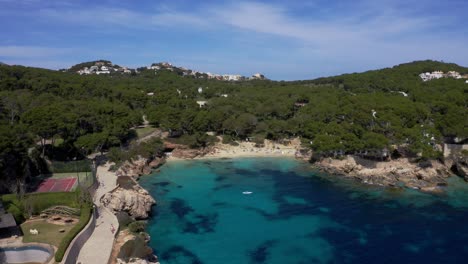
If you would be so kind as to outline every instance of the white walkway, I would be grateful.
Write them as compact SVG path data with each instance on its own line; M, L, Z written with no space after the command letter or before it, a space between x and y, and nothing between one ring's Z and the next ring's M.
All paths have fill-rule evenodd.
M111 254L115 236L115 233L118 229L118 222L116 217L105 207L101 206L100 199L104 194L112 190L116 187L116 177L114 173L108 171L110 164L108 163L97 168L97 178L100 184L94 197L94 201L97 207L99 216L96 221L96 226L94 232L85 244L80 252L77 262L83 264L107 264Z

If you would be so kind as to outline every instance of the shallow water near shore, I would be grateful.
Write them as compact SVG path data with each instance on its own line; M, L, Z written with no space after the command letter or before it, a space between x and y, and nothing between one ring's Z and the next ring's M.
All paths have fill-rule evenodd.
M147 229L151 237L150 245L158 256L162 264L183 263L204 263L208 264L229 263L431 263L465 263L468 255L468 184L456 177L451 178L446 194L440 195L425 194L414 190L397 190L363 185L347 179L317 173L311 169L309 164L288 158L241 158L204 160L171 161L161 167L160 172L141 178L140 184L159 202L153 209Z

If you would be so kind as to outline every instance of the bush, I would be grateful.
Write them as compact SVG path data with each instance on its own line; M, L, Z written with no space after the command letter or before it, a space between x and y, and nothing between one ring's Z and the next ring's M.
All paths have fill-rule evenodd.
M18 200L12 201L7 201L2 199L5 207L5 209L7 212L12 214L18 224L19 224L25 221L25 216L23 210L23 206Z
M119 228L129 227L127 226L134 221L129 215L127 212L126 212L121 211L116 213L116 216L119 223Z
M7 212L12 213L18 223L24 222L25 218L28 217L25 206L25 205L30 208L31 213L35 215L40 214L44 210L48 208L53 206L62 205L77 208L79 208L79 193L75 192L57 192L53 193L33 193L25 195L21 201L16 194L7 194L2 196L2 201L4 205ZM27 201L27 204L24 202Z
M62 261L64 254L68 247L71 242L80 231L87 225L92 214L93 210L91 206L85 206L81 208L81 210L80 221L68 232L62 240L59 246L55 255L55 261L58 262Z
M128 226L130 232L136 234L141 233L139 232L144 232L146 227L146 221L137 221L130 223Z
M161 140L157 138L155 138L145 142L139 143L135 143L131 144L128 150L123 150L119 148L115 147L110 149L107 155L110 161L114 162L117 164L119 164L126 160L130 160L135 158L139 156L146 158L151 158L157 156L161 156L163 153L163 144Z
M230 144L234 141L232 137L229 135L224 135L222 138L222 143L225 144Z
M59 173L80 172L91 171L92 166L92 162L86 159L84 160L71 161L67 162L53 161L49 167L49 171L53 173Z

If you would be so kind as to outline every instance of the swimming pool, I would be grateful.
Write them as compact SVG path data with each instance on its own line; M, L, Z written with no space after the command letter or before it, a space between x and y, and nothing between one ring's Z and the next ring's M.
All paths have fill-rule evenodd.
M53 255L53 250L42 246L31 245L31 246L10 247L0 248L0 263L45 263L49 261Z

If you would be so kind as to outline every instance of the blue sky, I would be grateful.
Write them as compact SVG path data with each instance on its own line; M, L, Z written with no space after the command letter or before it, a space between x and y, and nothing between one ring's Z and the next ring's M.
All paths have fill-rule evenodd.
M17 64L55 69L66 68L80 62L106 58L117 64L132 67L148 65L153 62L168 61L176 65L207 72L250 75L257 72L263 73L271 79L280 80L306 79L385 67L415 60L431 59L468 65L468 30L467 23L468 0L364 0L254 1L212 1L174 0L144 1L110 0L91 1L47 0L0 0L0 61L10 64Z

